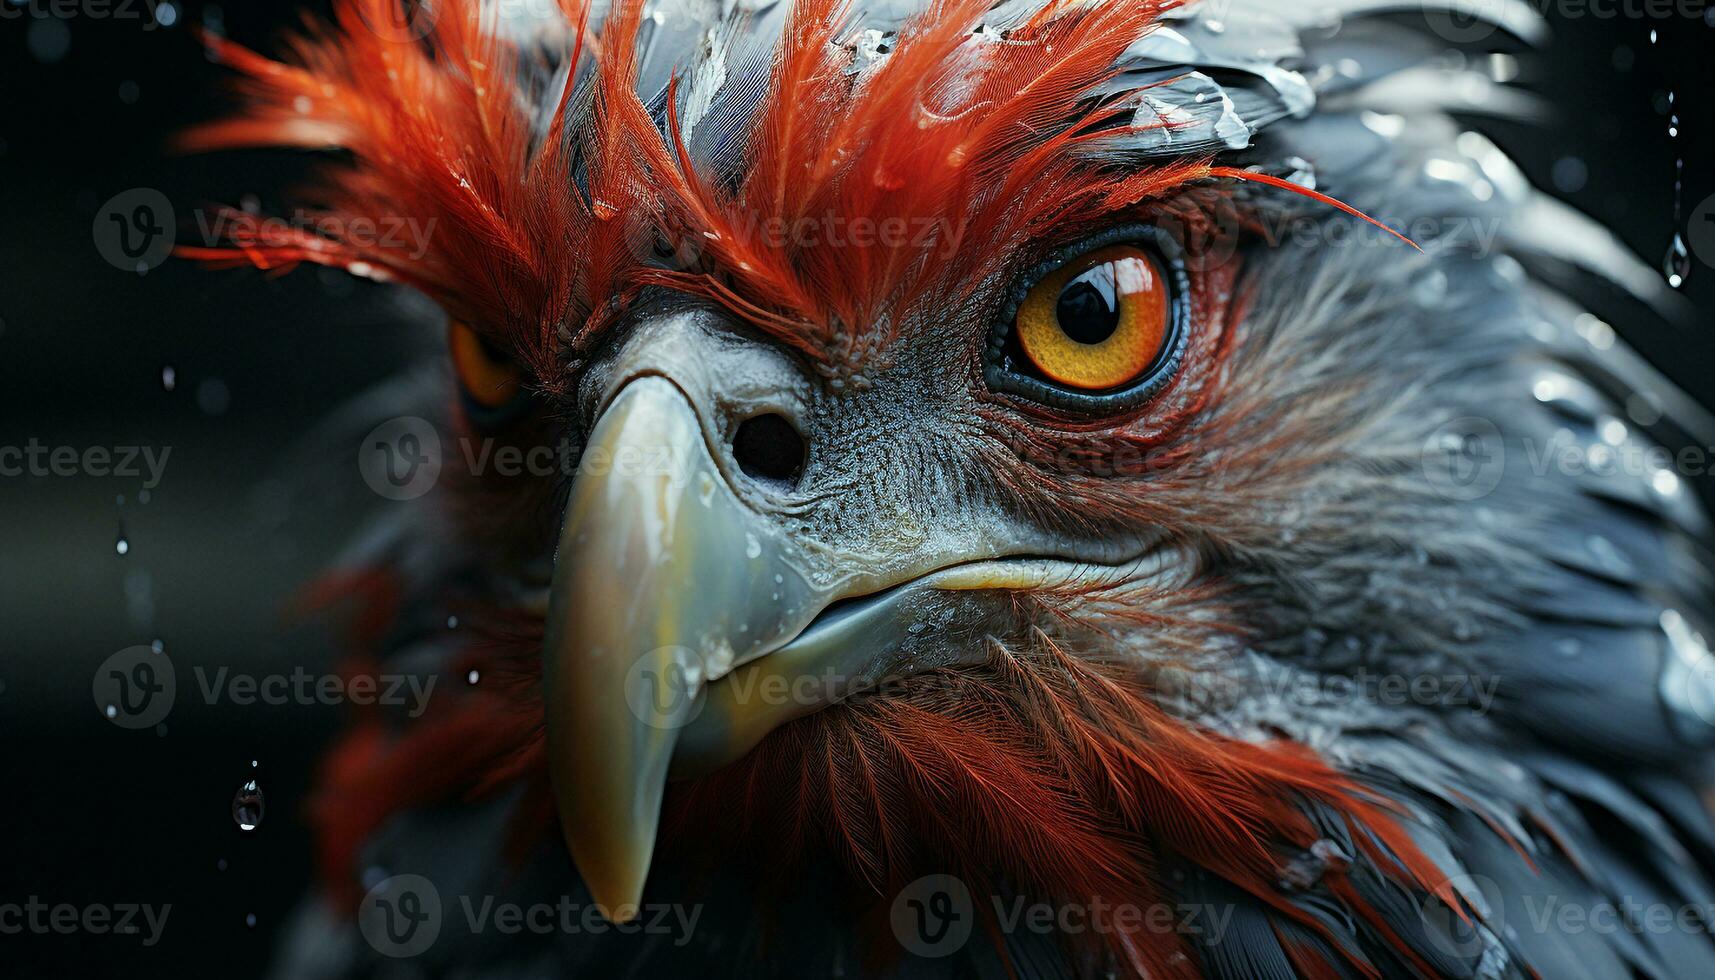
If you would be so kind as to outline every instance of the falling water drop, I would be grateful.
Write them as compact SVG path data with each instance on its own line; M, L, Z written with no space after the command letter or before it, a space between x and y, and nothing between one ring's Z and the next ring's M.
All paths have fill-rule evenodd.
M130 549L130 544L122 527L115 543L115 548L116 554L123 556L127 555Z
M165 391L172 392L176 386L176 369L170 365L162 367L161 377L162 385Z
M1663 269L1669 285L1674 288L1680 288L1688 278L1691 266L1689 252L1683 236L1676 232L1664 258Z
M247 832L255 831L262 821L265 807L263 795L256 780L252 779L245 782L235 794L232 803L232 815L240 830Z
M1673 212L1672 221L1675 231L1663 261L1663 270L1670 287L1677 289L1684 284L1689 275L1691 262L1688 248L1681 232L1683 217L1684 157L1677 157L1675 163L1675 175L1673 195ZM1669 92L1670 104L1674 99L1674 94Z

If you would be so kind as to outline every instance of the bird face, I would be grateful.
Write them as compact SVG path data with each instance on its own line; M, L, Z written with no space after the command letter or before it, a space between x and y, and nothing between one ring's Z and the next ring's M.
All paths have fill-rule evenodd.
M459 429L512 444L573 446L576 472L461 480L452 566L473 573L498 613L528 622L503 736L474 764L547 775L562 836L595 900L615 919L635 914L660 844L763 838L779 851L817 850L875 889L931 869L1054 896L1150 897L1170 891L1162 867L1213 871L1294 928L1346 950L1389 950L1427 974L1422 945L1400 937L1395 895L1460 901L1420 841L1433 820L1412 792L1464 801L1479 796L1447 733L1492 730L1439 704L1392 711L1342 698L1265 698L1269 677L1348 675L1355 667L1475 669L1492 658L1556 581L1531 523L1548 510L1588 517L1575 485L1511 473L1467 494L1468 430L1447 428L1479 406L1517 438L1555 425L1529 383L1546 347L1513 265L1399 243L1312 189L1294 140L1340 147L1316 159L1374 206L1410 189L1424 208L1455 207L1412 176L1455 144L1491 198L1507 176L1484 142L1424 125L1417 143L1374 112L1310 120L1244 171L1214 164L1255 135L1194 56L1220 32L1167 3L939 4L886 30L865 31L824 0L710 20L704 46L657 42L640 3L617 3L597 28L575 2L550 32L520 44L475 4L445 4L423 44L376 39L383 0L347 0L341 27L279 66L217 41L216 51L247 73L250 116L193 133L191 146L340 145L358 162L330 178L328 194L345 213L434 216L435 248L409 256L321 237L264 245L234 215L234 250L184 250L201 259L336 265L421 288L447 311ZM1307 208L1372 240L1338 252L1270 240L1264 218ZM1308 112L1309 83L1268 63L1246 95L1256 126ZM1180 973L1177 938L1131 935L1109 941L1138 972ZM1336 927L1315 901L1355 914ZM1491 827L1515 820L1472 804Z
M1167 621L1194 611L1167 599L1198 576L1184 525L1078 520L1033 492L1050 479L1070 498L1139 491L1149 476L1141 447L1128 469L1103 473L1102 439L1142 447L1140 413L1183 384L1187 348L1204 358L1219 327L1203 319L1192 341L1190 280L1181 263L1156 256L1173 245L1146 226L1120 226L1055 251L974 294L969 303L912 319L880 355L886 364L828 377L716 311L668 298L627 320L614 344L580 379L578 401L589 431L584 457L614 461L605 471L587 471L573 484L558 547L544 657L551 754L568 842L597 895L635 905L649 860L666 779L704 774L742 757L773 729L813 711L929 671L985 662L993 642L1022 640L1053 616L1100 619L1103 604ZM1021 327L1040 358L1055 358L1061 374L1108 372L1087 383L1056 380L1030 362ZM1038 451L1081 444L1088 468Z

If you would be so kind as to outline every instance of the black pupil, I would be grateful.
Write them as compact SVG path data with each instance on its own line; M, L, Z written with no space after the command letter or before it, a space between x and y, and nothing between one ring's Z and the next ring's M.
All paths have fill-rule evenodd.
M1063 287L1057 302L1056 313L1058 324L1067 337L1081 344L1094 345L1107 340L1117 329L1120 317L1113 264L1105 262L1079 276Z

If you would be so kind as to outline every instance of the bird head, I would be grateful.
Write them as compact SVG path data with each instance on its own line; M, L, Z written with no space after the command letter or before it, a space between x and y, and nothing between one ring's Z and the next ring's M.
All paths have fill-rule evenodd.
M264 145L341 151L319 191L343 228L410 218L431 227L426 249L324 230L277 236L235 211L228 242L190 257L276 268L309 261L416 288L445 311L449 370L438 393L448 433L564 464L503 473L469 455L409 524L425 537L382 554L420 616L460 603L486 638L447 643L446 661L479 670L485 683L412 727L365 730L338 754L331 776L340 860L393 809L516 783L536 787L595 902L623 921L662 876L698 861L824 861L878 894L928 872L1056 899L1158 901L1218 880L1257 905L1295 968L1440 970L1509 956L1452 878L1463 867L1444 843L1451 824L1525 851L1530 798L1483 748L1569 724L1564 713L1500 720L1448 688L1399 704L1360 690L1362 676L1481 680L1583 595L1596 610L1625 606L1637 582L1565 547L1610 517L1604 497L1576 480L1517 464L1521 440L1594 425L1625 356L1607 327L1546 282L1569 269L1643 285L1611 241L1534 195L1495 146L1449 121L1422 29L1365 18L1375 4L1339 4L1352 23L1260 3L1115 2L711 5L559 4L520 18L465 0L421 6L402 37L392 0L341 0L335 25L313 29L278 63L212 37L213 52L239 72L244 111L186 135L192 149ZM1102 954L1149 975L1187 971L1186 937L1135 931L1102 937ZM1443 900L1483 941L1449 954L1400 917L1401 902ZM1678 489L1654 479L1628 520L1695 520ZM1459 236L1504 224L1511 239L1483 250Z

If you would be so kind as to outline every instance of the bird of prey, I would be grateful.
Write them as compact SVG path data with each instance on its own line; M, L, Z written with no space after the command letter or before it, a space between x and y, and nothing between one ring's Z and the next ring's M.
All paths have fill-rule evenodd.
M226 215L227 240L180 251L214 265L324 265L411 288L435 302L448 354L394 392L393 414L421 422L443 446L435 492L386 507L323 590L364 602L363 656L464 680L415 717L381 708L361 717L331 753L315 807L323 882L285 938L283 976L1713 977L1709 754L1715 728L1708 521L1672 454L1715 426L1623 343L1635 323L1681 316L1679 298L1600 226L1535 190L1480 128L1480 113L1529 114L1534 98L1495 79L1492 46L1544 40L1534 12L1508 0L649 0L340 0L270 58L211 35L210 51L233 70L239 109L183 136L190 150L275 146L323 153L312 225L285 231L245 209ZM386 897L404 876L433 886L434 940L406 950L364 929L364 903L424 920L425 895Z

